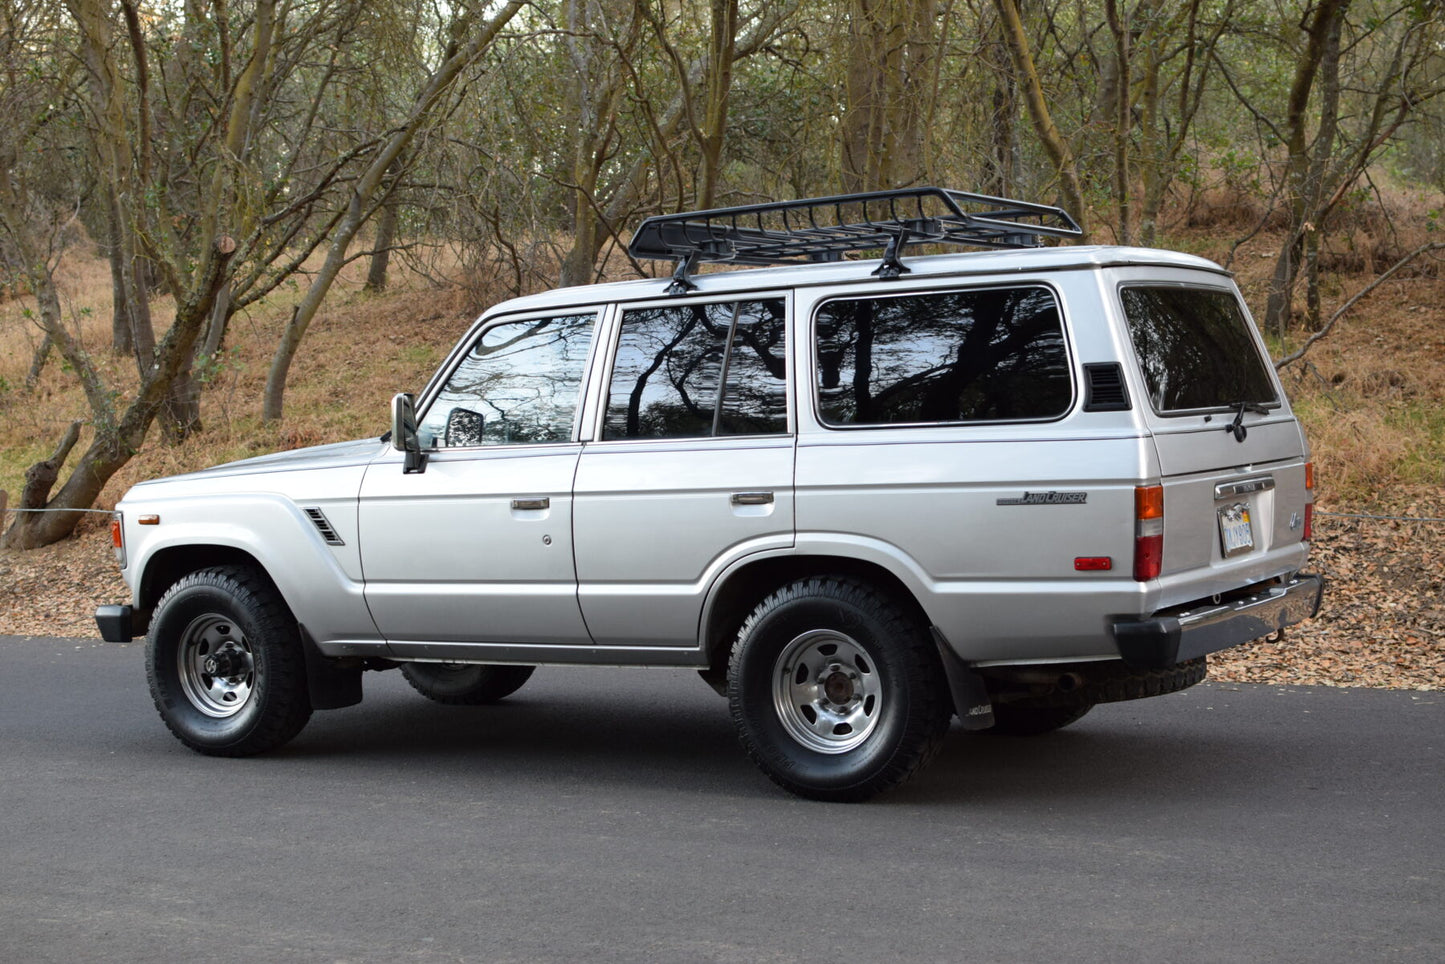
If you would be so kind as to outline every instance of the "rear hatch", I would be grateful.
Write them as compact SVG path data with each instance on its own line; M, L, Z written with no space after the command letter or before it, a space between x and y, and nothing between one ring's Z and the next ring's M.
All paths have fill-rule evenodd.
M1163 548L1158 607L1163 608L1221 595L1295 572L1304 563L1312 499L1305 441L1236 289L1224 279L1203 275L1199 284L1122 283L1119 294L1145 395L1144 409L1157 451L1163 490Z

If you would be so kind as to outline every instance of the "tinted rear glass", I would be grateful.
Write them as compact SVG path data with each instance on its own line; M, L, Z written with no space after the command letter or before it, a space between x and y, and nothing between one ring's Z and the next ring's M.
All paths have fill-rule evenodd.
M1250 332L1248 320L1234 295L1229 291L1155 286L1139 286L1122 289L1121 295L1130 333L1154 409L1160 413L1222 408L1245 402L1272 404L1278 401L1268 370Z
M833 425L864 425L1050 419L1064 415L1073 400L1068 358L1057 300L1050 289L1037 286L830 301L818 309L816 333L819 411L824 422Z

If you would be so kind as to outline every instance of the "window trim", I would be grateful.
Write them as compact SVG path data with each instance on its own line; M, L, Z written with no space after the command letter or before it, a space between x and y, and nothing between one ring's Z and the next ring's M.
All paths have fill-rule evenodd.
M1239 311L1259 359L1263 365L1274 395L1274 401L1260 403L1272 413L1284 407L1283 395L1266 345L1241 292L1234 285L1216 285L1194 282L1155 280L1122 280L1116 283L1114 295L1123 334L1135 372L1140 381L1142 397L1148 402L1151 413L1158 418L1183 418L1237 411L1238 403L1188 409L1162 410L1157 407L1133 335L1123 297L1124 290L1132 288L1166 288L1178 290L1194 290L1221 293L1231 297Z
M884 290L824 297L813 304L807 335L810 369L809 375L811 402L816 423L826 431L840 432L967 427L974 428L1017 425L1057 423L1069 417L1077 408L1080 402L1079 384L1075 368L1071 330L1064 300L1056 286L1040 278L1013 282L999 282L971 285L943 285L904 291ZM819 383L818 330L819 315L825 306L839 301L882 300L987 291L1012 290L1020 288L1041 288L1050 293L1056 307L1063 344L1070 394L1068 402L1057 415L1037 418L872 423L868 424L847 424L830 422L824 417Z
M508 451L547 446L574 445L580 441L585 408L589 398L589 386L607 311L607 305L583 305L570 309L565 308L502 314L480 320L457 345L425 388L422 402L417 409L418 428L423 423L454 374L461 366L479 340L488 332L501 325L548 319L592 315L592 337L582 366L577 402L573 412L570 436L564 440L464 446L436 447L426 450L431 456L481 452Z
M797 421L793 389L796 378L793 338L794 290L769 288L752 291L716 292L689 298L668 297L614 302L609 305L607 350L598 359L599 369L597 375L599 390L595 397L595 410L590 417L590 445L686 444L701 441L725 441L731 439L775 439L796 437ZM605 438L604 433L611 400L611 387L616 368L625 314L630 311L669 307L685 307L721 304L732 305L773 300L783 301L785 344L784 352L787 374L784 382L785 430L781 432L757 433L742 435L697 435L666 438ZM724 355L731 357L730 344ZM718 412L715 401L714 419Z

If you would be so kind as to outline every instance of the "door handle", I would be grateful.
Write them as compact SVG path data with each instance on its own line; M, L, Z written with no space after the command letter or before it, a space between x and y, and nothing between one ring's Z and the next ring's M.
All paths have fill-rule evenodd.
M772 504L774 500L774 494L770 491L756 491L752 492L741 492L733 493L731 497L731 504L735 506Z
M542 498L516 499L511 499L511 508L514 510L537 510L548 509L550 506L550 500L547 496Z

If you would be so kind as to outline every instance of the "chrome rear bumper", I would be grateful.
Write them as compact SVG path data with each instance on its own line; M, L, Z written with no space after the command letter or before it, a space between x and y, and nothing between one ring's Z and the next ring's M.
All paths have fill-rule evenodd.
M1142 668L1161 668L1264 637L1317 614L1321 604L1324 580L1319 574L1298 574L1288 582L1263 589L1251 595L1226 602L1177 610L1144 618L1121 618L1113 621L1112 630L1121 656L1128 664Z

